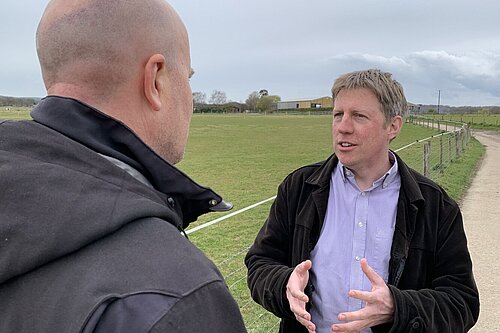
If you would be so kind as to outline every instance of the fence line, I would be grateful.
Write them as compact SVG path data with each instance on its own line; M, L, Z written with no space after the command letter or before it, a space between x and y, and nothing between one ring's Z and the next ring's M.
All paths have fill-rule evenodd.
M269 198L241 209L237 211L227 214L221 217L214 220L201 225L193 228L186 231L186 234L190 234L197 231L207 227L239 214L256 207L269 201L273 200L277 197L275 196Z
M416 116L412 116L407 121L414 124L430 128L437 129L445 132L423 139L419 140L398 149L405 161L413 168L427 177L437 181L444 172L446 168L452 161L460 156L469 142L471 137L471 131L468 124L450 121L446 121Z

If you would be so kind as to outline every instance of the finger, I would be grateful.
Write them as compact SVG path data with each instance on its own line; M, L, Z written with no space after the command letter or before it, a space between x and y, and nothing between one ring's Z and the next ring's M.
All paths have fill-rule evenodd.
M305 319L302 317L296 315L296 320L302 325L307 328L309 332L315 332L316 329L315 324L310 321L310 318L309 320Z
M297 273L301 274L305 274L307 271L311 269L312 265L312 264L311 260L308 260L304 261L296 266L297 272Z
M339 321L343 321L348 322L358 321L367 319L369 315L365 309L365 308L356 311L350 312L339 313L338 318Z
M348 294L348 296L354 298L365 301L367 303L371 303L375 301L377 299L376 298L372 292L369 292L357 290L350 290Z
M336 324L332 325L332 331L336 333L342 333L340 332L350 333L359 332L366 327L365 326L362 321L355 321L350 323L342 324Z
M309 299L307 295L305 294L302 286L299 286L294 283L289 283L286 288L286 295L290 302L293 299L306 303L308 303Z
M309 321L311 320L311 316L305 309L305 304L301 303L302 302L299 302L295 303L291 303L290 306L291 311L295 314L296 317L299 317Z
M369 280L373 286L385 285L385 282L381 276L370 266L368 265L368 261L364 258L360 261L361 267L362 270Z
M296 299L301 302L308 303L309 300L307 295L301 290L296 288L290 287L292 286L287 286L287 292L289 295L290 296ZM288 295L287 296L289 299Z

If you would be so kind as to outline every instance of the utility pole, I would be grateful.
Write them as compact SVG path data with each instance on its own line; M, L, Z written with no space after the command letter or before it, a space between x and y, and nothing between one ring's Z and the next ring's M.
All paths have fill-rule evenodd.
M437 114L441 113L439 112L440 106L440 90L438 90L438 99L437 110Z

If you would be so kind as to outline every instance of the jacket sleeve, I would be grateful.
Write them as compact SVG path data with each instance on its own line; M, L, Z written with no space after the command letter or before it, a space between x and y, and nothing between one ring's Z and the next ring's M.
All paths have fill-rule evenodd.
M385 332L423 332L452 333L467 332L475 323L479 314L479 295L474 281L470 256L467 247L467 243L460 211L457 205L454 203L450 214L439 222L434 260L433 269L428 287L420 290L405 290L389 285L395 302L395 315L392 327L388 325L372 328L374 333Z
M293 229L292 223L289 219L286 195L286 180L279 186L277 196L270 210L269 216L265 223L259 232L254 243L247 254L245 259L245 263L248 269L248 284L252 298L266 309L279 317L294 319L294 316L289 307L289 304L286 298L286 284L292 272L290 256L291 248L290 244L292 235L290 235Z

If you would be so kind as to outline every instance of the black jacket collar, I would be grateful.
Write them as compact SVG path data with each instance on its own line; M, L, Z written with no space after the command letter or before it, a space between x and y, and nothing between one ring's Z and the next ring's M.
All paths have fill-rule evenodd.
M31 113L33 120L55 130L101 154L113 157L126 163L138 170L151 182L154 188L174 198L181 208L185 227L191 222L196 220L199 215L212 211L230 210L232 206L224 202L221 197L210 189L199 185L178 169L164 160L152 150L124 124L110 117L96 109L77 100L69 98L54 96L48 96L41 101Z
M402 188L411 203L423 202L424 199L419 187L417 181L411 172L409 168L397 154L392 151L398 163L398 170L401 174ZM306 183L323 188L329 186L331 178L331 175L338 163L338 157L333 153L326 161L322 162L320 167L312 174L307 178Z

